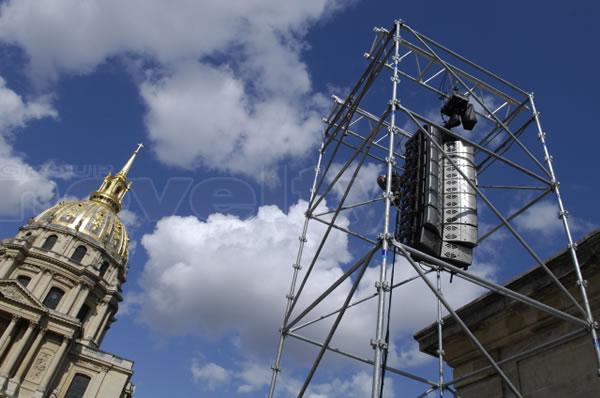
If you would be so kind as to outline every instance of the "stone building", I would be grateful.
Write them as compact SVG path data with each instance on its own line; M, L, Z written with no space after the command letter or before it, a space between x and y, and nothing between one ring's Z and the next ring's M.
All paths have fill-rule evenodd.
M0 247L0 397L43 398L47 397L68 398L130 398L134 389L131 383L133 362L99 350L103 338L115 318L121 298L121 287L127 276L128 235L118 215L123 197L130 187L127 176L141 144L118 174L105 176L102 186L86 200L61 202L43 212L21 227L14 238L3 240Z
M590 335L579 326L562 320L496 293L488 293L461 308L457 312L501 366L525 398L583 398L600 397L600 380ZM446 362L453 370L454 378L463 378L455 387L462 398L514 397L496 373L488 369L472 376L468 376L487 367L488 363L468 339L454 319L444 318L443 342ZM541 267L536 267L505 285L511 289L568 312L579 315L573 306ZM600 319L600 229L580 241L576 246L595 319ZM547 261L548 266L576 298L580 297L569 252L565 251ZM415 334L421 351L435 356L437 349L437 326L433 325Z

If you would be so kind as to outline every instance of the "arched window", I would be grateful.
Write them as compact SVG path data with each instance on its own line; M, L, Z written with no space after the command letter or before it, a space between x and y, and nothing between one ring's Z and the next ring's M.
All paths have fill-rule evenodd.
M55 244L58 238L57 235L51 235L47 237L42 246L42 249L47 250L51 250Z
M43 302L44 305L50 309L55 309L58 305L64 294L63 290L57 287L52 287Z
M22 286L26 288L31 280L31 277L24 275L19 275L17 278L18 283Z
M84 304L81 308L77 315L77 319L82 323L84 323L90 311L90 307L88 305Z
M77 373L74 377L64 398L83 398L86 390L91 379L89 376L83 374Z
M99 270L100 277L103 278L105 274L109 267L109 263L108 261L104 261L101 266Z
M71 257L71 260L78 263L83 259L87 251L87 249L85 246L81 245L76 248Z

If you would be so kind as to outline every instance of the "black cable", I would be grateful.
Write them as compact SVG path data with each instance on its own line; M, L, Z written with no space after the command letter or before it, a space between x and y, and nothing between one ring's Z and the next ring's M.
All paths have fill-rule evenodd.
M379 396L381 398L383 398L383 394L386 370L389 350L390 327L392 296L393 291L392 287L394 282L395 265L396 259L396 251L394 247L392 259L391 277L389 298L388 307L387 323L385 341L386 346L384 352L382 372L381 381L381 386ZM395 233L394 238L398 235L399 221L399 212L396 208L396 220Z

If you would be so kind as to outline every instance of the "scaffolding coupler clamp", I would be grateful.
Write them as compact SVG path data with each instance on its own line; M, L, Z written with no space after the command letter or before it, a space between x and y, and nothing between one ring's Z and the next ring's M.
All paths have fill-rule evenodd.
M582 286L587 288L588 284L587 280L583 279L585 280L577 280L576 284L578 285L576 286Z
M538 134L538 138L543 141L545 139L546 135L546 133L542 131L543 132L539 132Z
M395 198L395 196L393 192L388 193L384 191L382 194L382 196L384 199L388 199L389 198L392 202Z
M373 349L374 349L378 348L387 350L388 346L387 342L385 340L381 339L371 339L370 343Z
M288 336L289 334L289 329L284 327L283 327L278 330L280 334L284 336Z
M391 241L393 237L391 233L387 232L388 233L383 233L379 234L378 239L381 241L386 241L391 242Z
M385 292L389 292L391 290L389 282L387 281L379 282L381 281L376 281L375 284L376 289L381 289Z

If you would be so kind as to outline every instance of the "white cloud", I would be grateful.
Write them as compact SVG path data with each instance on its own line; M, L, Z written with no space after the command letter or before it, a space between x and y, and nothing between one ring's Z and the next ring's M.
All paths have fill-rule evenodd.
M268 169L286 157L301 157L315 144L321 125L319 113L298 103L300 97L276 95L263 99L254 98L247 93L245 83L228 68L199 63L187 63L177 67L171 74L156 81L146 80L140 87L140 92L148 107L146 122L149 134L159 158L167 164L189 168L198 166L258 176L264 167ZM315 103L316 99L306 96L306 103Z
M231 215L213 214L204 223L194 217L168 217L159 221L154 232L143 237L142 244L150 256L142 278L145 299L141 314L142 319L158 331L175 334L192 332L219 338L229 333L239 334L240 346L256 353L271 353L277 334L277 324L281 322L285 293L290 281L292 260L297 249L299 227L303 220L306 203L301 201L286 214L275 206L262 206L254 218L243 220ZM307 289L307 296L314 297L343 272L338 266L350 259L347 247L347 236L335 231L323 251L323 259L315 270L314 281ZM306 259L316 250L317 238L324 230L324 226L315 224L308 237Z
M310 388L308 396L310 398L361 398L370 396L372 387L372 374L362 371L354 374L348 379L344 379L336 378L327 383L316 384ZM393 388L394 383L392 379L386 379L384 386L384 396L391 398L395 396Z
M377 183L377 177L385 172L382 164L370 163L365 163L362 167L356 177L351 189L345 202L346 205L354 204L379 197L381 197L382 192ZM339 199L342 197L355 170L356 166L356 162L348 167L334 186L333 191ZM327 181L330 183L337 175L344 165L341 163L332 163L327 176Z
M237 393L241 396L256 396L258 392L268 387L271 376L271 371L268 367L249 362L245 362L239 365L236 370L227 370L216 364L208 364L202 369L207 368L203 373L204 377L198 379L202 380L217 379L215 383L206 387L211 390L215 390L217 386L232 383L237 389ZM347 378L335 377L328 382L315 382L310 385L305 395L309 398L363 398L370 395L372 383L371 374L364 371L357 371L349 374ZM301 380L282 372L277 385L277 396L288 397L296 397L299 389L302 384ZM384 389L384 396L391 398L395 397L394 390L394 380L386 378ZM198 370L192 369L195 381Z
M555 200L545 200L536 204L530 208L521 215L514 219L514 223L520 231L536 234L545 239L558 236L560 233L564 234L564 227L562 221L559 217L559 209ZM571 232L580 233L586 233L597 226L592 223L569 214L568 219Z
M133 229L139 226L140 225L140 221L138 215L134 212L128 209L122 209L119 213L119 218L128 229Z
M24 127L28 121L51 117L56 118L58 115L51 105L48 97L40 97L33 101L26 101L18 94L6 86L6 81L0 76L0 131L4 137L15 129Z
M214 341L234 339L235 355L250 363L264 364L271 361L278 337L277 330L280 324L291 276L291 264L295 258L306 202L300 201L286 214L275 206L262 206L255 217L243 220L230 215L212 214L205 222L193 217L167 217L160 221L153 232L144 236L141 242L150 257L143 271L139 317L157 332L167 334L198 334ZM436 319L437 302L422 281L414 281L394 291L391 326L392 338L396 340L390 355L390 364L406 367L420 366L424 360L404 340ZM369 358L373 357L369 342L375 332L376 299L348 310L332 342L332 346ZM297 309L303 308L342 274L345 266L351 260L348 238L340 233L333 233L307 284ZM444 279L444 294L456 308L482 294L482 289L456 278L449 285L447 275ZM314 351L303 344L289 343L284 358L284 368L302 367L314 358ZM306 320L339 308L350 289L351 281L347 280L308 316ZM376 255L364 276L355 299L372 295L378 277L380 256ZM311 223L303 263L303 273L325 228L318 223ZM333 317L301 330L300 334L322 341ZM395 282L416 275L404 260L397 260ZM335 355L326 357L327 366L335 368L347 366L348 362ZM239 391L253 392L269 381L262 383L240 382ZM494 269L473 266L473 271L490 279ZM347 219L341 216L340 223L348 223ZM314 390L326 394L328 390Z
M5 2L0 9L0 40L23 48L29 59L30 74L37 82L52 80L64 73L87 73L110 57L131 57L142 62L131 63L145 66L146 77L138 77L141 95L147 106L146 125L157 156L167 164L187 168L204 167L256 176L265 168L267 178L274 178L270 171L277 161L304 156L319 138L322 97L312 92L310 75L300 55L306 46L303 40L308 27L348 1L342 0L315 0L297 1L263 0L201 1L177 0L166 3L158 0L100 0L92 1L62 0L44 1L23 0Z
M427 363L432 361L433 357L420 351L419 348L418 343L411 339L410 338L410 343L403 347L398 351L394 348L393 350L394 356L389 358L388 362L391 366L398 367L402 369L410 368L420 366Z
M285 1L263 0L231 0L226 2L215 0L194 1L178 0L167 2L156 0L132 0L125 2L117 0L87 1L69 0L22 0L4 2L0 9L0 40L21 46L29 56L32 73L39 77L55 76L62 72L88 72L109 57L129 53L151 56L165 64L217 53L232 45L242 42L254 42L255 47L278 36L292 40L294 34L302 34L309 23L321 17L337 3L329 0ZM259 35L269 35L266 39L262 39Z
M0 76L0 191L4 192L0 200L0 216L24 217L26 211L39 210L47 206L49 201L55 196L56 185L50 178L56 177L55 169L49 163L37 169L30 165L19 155L15 153L9 141L15 132L31 121L49 117L56 118L57 113L48 102L48 98L40 98L29 101L24 100L21 96L6 86L5 80Z
M224 368L214 363L208 363L202 366L198 362L193 362L191 369L192 375L194 382L204 384L208 390L214 391L216 388L229 382L231 377L228 371Z

